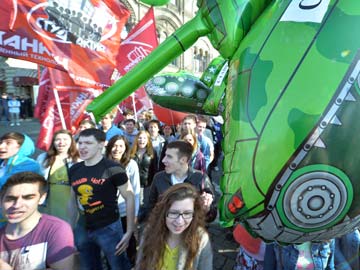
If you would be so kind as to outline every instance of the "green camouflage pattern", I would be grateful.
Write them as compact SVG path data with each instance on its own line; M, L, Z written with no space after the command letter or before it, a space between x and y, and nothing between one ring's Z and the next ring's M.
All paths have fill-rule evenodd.
M219 203L221 223L225 226L230 226L236 221L243 221L250 231L266 240L274 240L284 243L296 243L325 240L344 234L360 224L360 197L358 157L359 141L357 137L360 127L357 120L360 115L359 97L360 65L360 37L356 31L360 26L360 6L358 0L295 0L263 1L239 0L235 1L197 0L199 10L194 19L181 27L146 58L92 103L87 109L98 119L137 88L155 75L172 60L193 44L201 36L207 36L224 59L228 60L228 69L224 79L217 84L207 72L199 80L212 90L203 104L203 111L210 114L220 110L224 119L222 148L224 152L223 171L220 187L223 193Z

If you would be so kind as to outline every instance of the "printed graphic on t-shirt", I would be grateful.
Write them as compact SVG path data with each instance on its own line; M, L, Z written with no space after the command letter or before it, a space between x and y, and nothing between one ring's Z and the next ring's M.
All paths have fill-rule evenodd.
M101 200L94 200L93 195L94 195L92 186L85 184L81 185L77 188L77 192L81 195L78 196L78 205L79 209L88 213L92 213L101 209L104 207Z
M126 183L128 179L126 172L122 166L110 160L102 159L99 163L93 166L85 166L83 162L77 163L70 168L70 180L71 186L75 194L78 208L81 213L85 216L86 226L89 229L93 230L110 224L119 219L119 212L117 198L118 187Z
M0 252L0 258L9 264L13 267L19 270L28 270L30 269L35 270L46 269L47 242L42 242L44 243L40 243L33 245L27 246L17 249L9 251L4 251Z
M86 212L84 213L92 214L104 208L105 207L103 202L94 197L94 189L96 189L96 186L100 186L104 184L106 180L104 179L98 179L94 177L93 176L90 180L91 183L87 184L88 182L84 183L81 179L72 183L72 186L80 185L76 187L77 193L78 193L77 198L78 206L80 210Z
M296 266L296 269L299 270L312 270L314 269L314 265L311 253L311 246L310 242L305 242L305 243L298 245L296 245L298 249L299 252L298 259Z

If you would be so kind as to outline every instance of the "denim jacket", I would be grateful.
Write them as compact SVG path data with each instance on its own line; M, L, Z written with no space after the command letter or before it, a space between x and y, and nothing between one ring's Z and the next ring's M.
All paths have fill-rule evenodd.
M335 243L335 265L337 270L360 270L359 261L360 234L358 230L354 230L354 231L344 235L342 237L336 238Z
M299 252L296 245L281 246L276 243L272 243L267 245L265 255L264 266L264 270L295 270L298 258ZM314 264L314 270L334 270L334 258L335 240L333 239L328 242L315 243L315 242L311 244L311 252Z

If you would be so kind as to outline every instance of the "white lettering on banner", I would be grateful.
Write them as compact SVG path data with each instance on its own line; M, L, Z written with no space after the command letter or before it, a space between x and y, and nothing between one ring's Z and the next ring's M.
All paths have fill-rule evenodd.
M42 123L42 126L44 129L51 130L54 128L55 117L54 113L55 109L53 105L52 106L48 111L48 113L47 115ZM46 144L50 143L51 142L46 142Z
M144 42L138 41L134 39L144 32L150 27L152 26L154 22L153 20L150 20L147 22L140 28L135 32L130 35L124 42L123 40L122 46L127 46L129 45L134 47L134 49L130 51L127 55L127 59L131 62L125 66L124 69L127 72L132 69L135 65L148 55L153 49L153 46Z
M283 15L280 21L308 22L321 23L324 17L329 6L330 0L292 0L289 5L287 9Z
M3 53L3 54L10 55L16 57L28 57L28 53L26 52L22 52L11 50L10 50L0 47L0 54Z
M107 47L100 43L110 38L116 34L118 30L118 20L108 12L104 5L93 5L89 2L85 9L84 6L83 1L72 1L73 14L69 14L63 3L58 4L54 5L50 0L49 2L40 3L32 7L27 14L27 20L30 27L39 35L49 40L61 43L72 43L91 50L105 52ZM47 14L47 17L41 16L39 18L39 14ZM91 19L86 22L87 17ZM80 16L86 19L80 19Z
M76 44L84 48L88 48L94 51L98 51L105 52L105 46L100 43L91 41L89 40L82 39L80 36L76 41Z
M58 64L62 66L65 70L69 70L69 59L64 57L62 57L55 55L54 58Z
M39 27L48 32L55 35L57 37L62 41L66 43L71 43L67 40L68 32L69 31L67 31L61 27L56 25L54 22L47 20L43 18L37 18L36 21L36 23ZM53 40L57 41L54 39L53 39Z
M50 107L47 115L42 123L43 128L50 130L54 129L55 123L60 123L60 119L59 108L57 108L57 105L53 102L49 103L51 104L47 104L46 108ZM64 119L68 119L69 115L69 111L68 113L67 110L63 110L63 113ZM69 103L64 101L62 98L60 101L62 106L69 106Z
M48 49L46 48L42 42L41 42L39 43L38 44L38 52L39 54L43 54L45 53L49 55L52 55Z
M20 37L16 35L14 36L12 36L3 40L2 38L0 41L0 43L1 45L11 47L17 50L18 50L22 49L20 47Z
M109 85L95 81L91 79L84 77L74 75L76 74L70 73L69 72L69 76L75 81L81 82L85 82L86 84L91 85L97 87L106 88L110 87Z
M22 50L24 50L28 51L30 47L31 49L32 47L32 51L37 52L38 52L38 41L35 39L33 39L32 43L30 42L28 42L28 38L23 38L21 41L21 46Z
M113 82L119 80L122 76L118 69L115 68L113 71L113 72L111 76L111 81Z
M31 54L30 53L30 57L36 60L40 60L41 61L50 63L54 65L57 65L57 62L54 60L50 58L42 56L43 55Z
M74 119L74 115L76 114L78 110L84 102L85 101L90 98L91 95L87 93L80 93L76 98L74 102L72 102L70 111L71 119Z
M12 35L6 32L2 31L0 31L0 45L10 47L16 50L26 51L30 51L30 50L34 53L44 54L45 53L49 56L51 56L51 54L43 44L36 39L30 40L26 37L22 37L19 35Z
M130 70L138 63L148 55L151 51L149 50L144 49L142 46L138 47L139 46L135 46L134 49L127 54L127 58L129 59L130 63L125 66L124 69L127 73Z

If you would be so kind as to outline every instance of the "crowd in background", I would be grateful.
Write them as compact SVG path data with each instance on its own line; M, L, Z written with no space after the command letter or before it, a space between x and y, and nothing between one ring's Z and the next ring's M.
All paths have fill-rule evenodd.
M48 228L50 236L44 240L48 243L47 252L41 253L42 265L56 269L213 269L213 253L209 236L206 229L208 224L217 218L217 205L214 186L210 177L212 170L219 170L218 164L222 157L221 143L222 139L221 128L222 118L189 114L176 126L160 123L151 109L136 114L126 110L121 121L115 124L115 113L109 113L97 124L86 118L80 123L78 131L75 135L66 130L55 131L49 150L32 159L34 144L26 134L11 132L0 135L0 179L2 216L1 220L3 228L0 232L0 269L26 269L26 260L21 255L33 242L29 225L34 232L40 226ZM284 245L277 243L267 243L249 234L241 224L234 226L234 239L239 245L239 251L233 269L269 270L276 269L294 270L299 269L329 269L354 270L359 269L359 233L357 229L343 237L322 242L308 242L300 244ZM30 205L23 193L38 183L41 188L46 179L46 190L33 191L31 199L33 207L24 207L16 196L25 197L23 205ZM72 229L66 230L60 235L50 226L51 222L55 224L70 224ZM58 242L63 244L66 251L47 256L60 248L51 246ZM19 240L15 250L8 242L12 239ZM11 116L11 124L16 124L19 117ZM27 172L33 172L34 181L29 181ZM18 101L13 97L6 102L10 111L9 103ZM5 115L3 98L1 116ZM16 189L17 185L25 185L21 191ZM14 203L11 207L6 207L9 203L6 198ZM24 234L17 234L24 229Z

